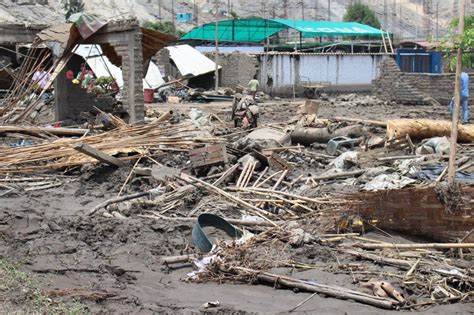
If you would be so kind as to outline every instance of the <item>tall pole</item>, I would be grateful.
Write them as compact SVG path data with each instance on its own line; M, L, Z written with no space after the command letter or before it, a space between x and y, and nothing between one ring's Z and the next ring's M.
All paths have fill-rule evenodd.
M331 0L328 0L328 21L331 21Z
M162 20L162 9L161 11L162 5L162 0L158 0L159 10L159 19L161 23Z
M215 92L218 93L219 81L219 64L218 66L219 56L218 58L219 50L218 46L219 44L219 37L218 39L219 31L219 0L215 0L215 18L216 22L215 31L215 56L214 60L215 64Z
M439 39L439 0L438 0L436 4L436 40L438 43Z
M460 107L461 95L460 77L462 68L462 56L463 52L460 43L457 52L457 63L456 67L455 88L455 101L453 113L452 122L450 144L449 160L448 173L448 182L450 186L453 186L455 182L455 177L456 169L455 165L456 155L456 150L458 131L458 124ZM459 34L463 34L464 30L464 21L466 4L466 0L461 0L461 4L459 20Z
M315 0L314 13L314 20L318 20L319 2L318 4L318 1L320 0Z
M172 18L173 29L173 33L176 34L176 28L175 17L175 13L174 4L175 0L172 0L172 8L171 12Z
M388 31L388 5L387 1L389 0L384 0L383 15L383 24L384 30Z
M200 25L199 24L199 18L198 7L196 3L196 0L193 0L193 11L194 16L193 18L196 26Z
M403 27L402 10L402 6L400 3L399 9L400 13L399 14L399 23L400 35L399 35L401 40L402 38L403 40Z

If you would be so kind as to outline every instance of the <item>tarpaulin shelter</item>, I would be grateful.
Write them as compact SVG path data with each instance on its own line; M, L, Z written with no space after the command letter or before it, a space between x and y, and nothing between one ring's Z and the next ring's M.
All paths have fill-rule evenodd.
M352 22L338 22L324 21L302 20L268 19L239 19L235 20L227 20L219 21L218 26L218 37L219 41L256 43L264 40L284 30L294 29L304 37L337 36L353 36L376 37L386 36L388 33L364 24ZM211 41L215 40L216 32L216 23L208 23L195 28L180 38L180 40L200 40Z

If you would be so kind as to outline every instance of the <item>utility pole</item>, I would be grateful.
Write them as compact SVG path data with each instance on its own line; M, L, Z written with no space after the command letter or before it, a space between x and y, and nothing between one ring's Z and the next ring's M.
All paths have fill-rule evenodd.
M199 24L199 19L198 15L199 17L198 7L196 3L196 0L193 0L193 12L194 16L193 18L196 26L200 25Z
M424 0L423 3L423 24L425 31L425 36L428 37L432 35L431 18L432 20L432 0Z
M175 0L172 0L172 9L171 11L173 28L173 33L176 34L176 29L175 14L174 3L175 5Z
M302 20L306 19L305 18L304 13L304 1L302 1L300 2L301 8L301 12Z
M284 19L288 19L288 0L283 0L284 17Z
M401 40L403 37L403 27L402 10L402 5L400 5L399 8L400 13L399 14L399 20L400 38Z
M318 12L319 10L319 0L315 0L314 13L314 20L318 20L319 16Z
M219 31L219 0L215 0L215 19L216 23L215 28L215 56L214 60L215 64L215 92L218 93L219 81L219 67L218 63L219 59L218 53L219 55L219 47L218 49L219 41L219 37L218 39Z
M436 40L438 43L439 39L439 0L438 0L436 4Z
M461 95L460 77L462 68L462 57L463 51L460 45L457 51L456 77L455 78L455 100L452 121L449 156L448 175L448 182L451 187L453 187L455 183L455 177L456 169L455 165L456 155L456 150L458 131L458 124L460 107ZM464 30L464 23L466 4L466 0L461 0L461 4L459 20L459 34L463 34Z
M162 9L161 11L162 5L162 0L158 0L159 10L159 19L161 23L162 20Z
M391 28L392 26L392 32L395 33L396 27L396 17L397 13L396 6L396 0L393 0L392 10L391 11L392 19L392 23Z
M328 0L328 21L331 21L331 0Z
M387 1L389 0L384 0L383 15L383 27L386 32L388 29L388 5Z

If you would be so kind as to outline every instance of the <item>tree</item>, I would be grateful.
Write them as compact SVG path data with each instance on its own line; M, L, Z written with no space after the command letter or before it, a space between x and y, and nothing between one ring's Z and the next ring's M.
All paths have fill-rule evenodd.
M82 1L83 0L62 0L63 8L66 12L65 16L67 21L71 15L75 13L83 12L84 10L84 5Z
M147 28L153 29L161 32L173 35L180 37L185 34L185 32L181 30L177 30L171 21L158 22L154 22L148 21L144 23L144 27Z
M455 71L457 61L456 52L459 47L461 47L465 53L463 54L462 63L463 67L471 68L472 69L474 65L474 56L473 52L474 48L474 15L466 16L465 18L464 32L460 35L458 31L459 21L459 17L452 20L449 27L448 34L441 40L440 47L443 52L448 63L448 67L450 71Z
M343 18L344 22L356 22L368 25L373 27L379 29L381 28L381 24L376 15L374 11L368 6L364 4L358 2L349 6Z

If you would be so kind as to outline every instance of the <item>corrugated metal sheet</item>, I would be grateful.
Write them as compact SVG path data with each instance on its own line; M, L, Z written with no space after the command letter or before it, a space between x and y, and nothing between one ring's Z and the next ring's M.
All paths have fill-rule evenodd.
M188 45L180 45L176 46L170 46L165 48L170 52L170 57L174 62L180 73L185 77L192 77L197 76L211 72L215 70L215 64L214 62L192 47Z
M103 55L100 45L78 45L75 51L76 54L82 56L86 60L88 65L97 77L104 76L112 76L120 87L123 87L124 83L123 79L122 70L118 67L111 63L107 56ZM152 62L150 62L147 73L143 81L143 88L155 88L160 86L165 83L157 66Z

